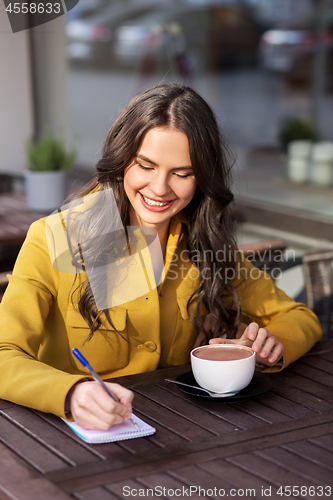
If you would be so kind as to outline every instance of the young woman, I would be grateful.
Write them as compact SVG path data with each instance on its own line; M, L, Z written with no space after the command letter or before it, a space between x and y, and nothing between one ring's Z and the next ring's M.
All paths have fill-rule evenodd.
M110 387L121 402L115 403L96 382L91 381L70 350L76 346L104 379L188 363L190 350L198 343L239 342L249 345L256 351L259 370L278 371L308 351L322 337L318 319L305 305L296 303L277 288L265 273L257 271L238 251L233 238L230 205L234 198L229 187L228 156L214 115L207 103L192 89L174 83L152 88L135 97L113 125L106 138L101 159L97 162L95 179L78 197L83 202L72 209L64 208L56 231L47 217L31 225L0 307L0 397L30 407L74 419L84 427L104 429L130 416L133 396L131 391L110 382ZM114 263L126 255L141 268L138 278L131 268L116 278ZM53 250L58 245L63 251L67 241L69 252L64 251L54 259ZM117 216L109 208L116 205L122 227L113 224ZM124 279L122 299L112 302ZM158 246L151 244L153 234L157 235ZM60 266L67 258L70 262L69 268ZM77 245L72 238L74 233L80 235ZM148 289L141 294L142 280Z

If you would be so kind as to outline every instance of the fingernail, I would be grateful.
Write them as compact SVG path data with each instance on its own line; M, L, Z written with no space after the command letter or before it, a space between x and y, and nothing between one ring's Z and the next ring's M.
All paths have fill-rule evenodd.
M266 357L267 356L267 352L263 350L262 352L261 350L260 356L262 357Z
M253 350L256 351L260 348L259 347L257 344L253 344L252 347Z

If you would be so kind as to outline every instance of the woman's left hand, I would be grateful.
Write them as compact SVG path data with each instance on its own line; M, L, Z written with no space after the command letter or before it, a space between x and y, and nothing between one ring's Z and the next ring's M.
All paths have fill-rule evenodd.
M245 328L239 338L235 339L214 338L209 341L209 344L230 343L235 343L251 347L256 354L256 362L268 366L273 366L282 358L284 351L284 346L275 337L271 335L267 329L258 327L260 326L256 323L252 322Z

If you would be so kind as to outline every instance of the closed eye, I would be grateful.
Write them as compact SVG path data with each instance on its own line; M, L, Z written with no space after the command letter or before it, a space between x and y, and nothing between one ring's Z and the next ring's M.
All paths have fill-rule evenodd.
M182 179L186 179L193 176L193 172L191 169L190 173L186 174L187 173L182 174L174 172L174 176L175 174L177 177ZM155 167L154 166L150 167L151 166L146 166L142 164L137 161L136 160L137 165L143 170L149 171L150 170L154 170Z
M148 167L141 164L137 162L137 164L141 169L146 170L151 170L154 168L152 167Z
M180 178L185 179L191 176L192 175L194 174L187 174L183 175L179 174L175 174L176 176Z

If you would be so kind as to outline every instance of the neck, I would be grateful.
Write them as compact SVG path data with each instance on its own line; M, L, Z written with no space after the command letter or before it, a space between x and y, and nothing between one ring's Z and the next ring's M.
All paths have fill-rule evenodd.
M170 221L166 221L165 225L162 225L165 227L161 227L155 228L157 232L159 239L162 251L163 257L163 259L165 259L167 243L168 238Z
M169 233L170 220L167 220L162 223L158 224L149 224L143 223L143 221L135 214L136 215L131 214L131 225L136 226L144 226L149 227L155 230L156 231L159 238L163 256L163 259L165 259L167 242Z

